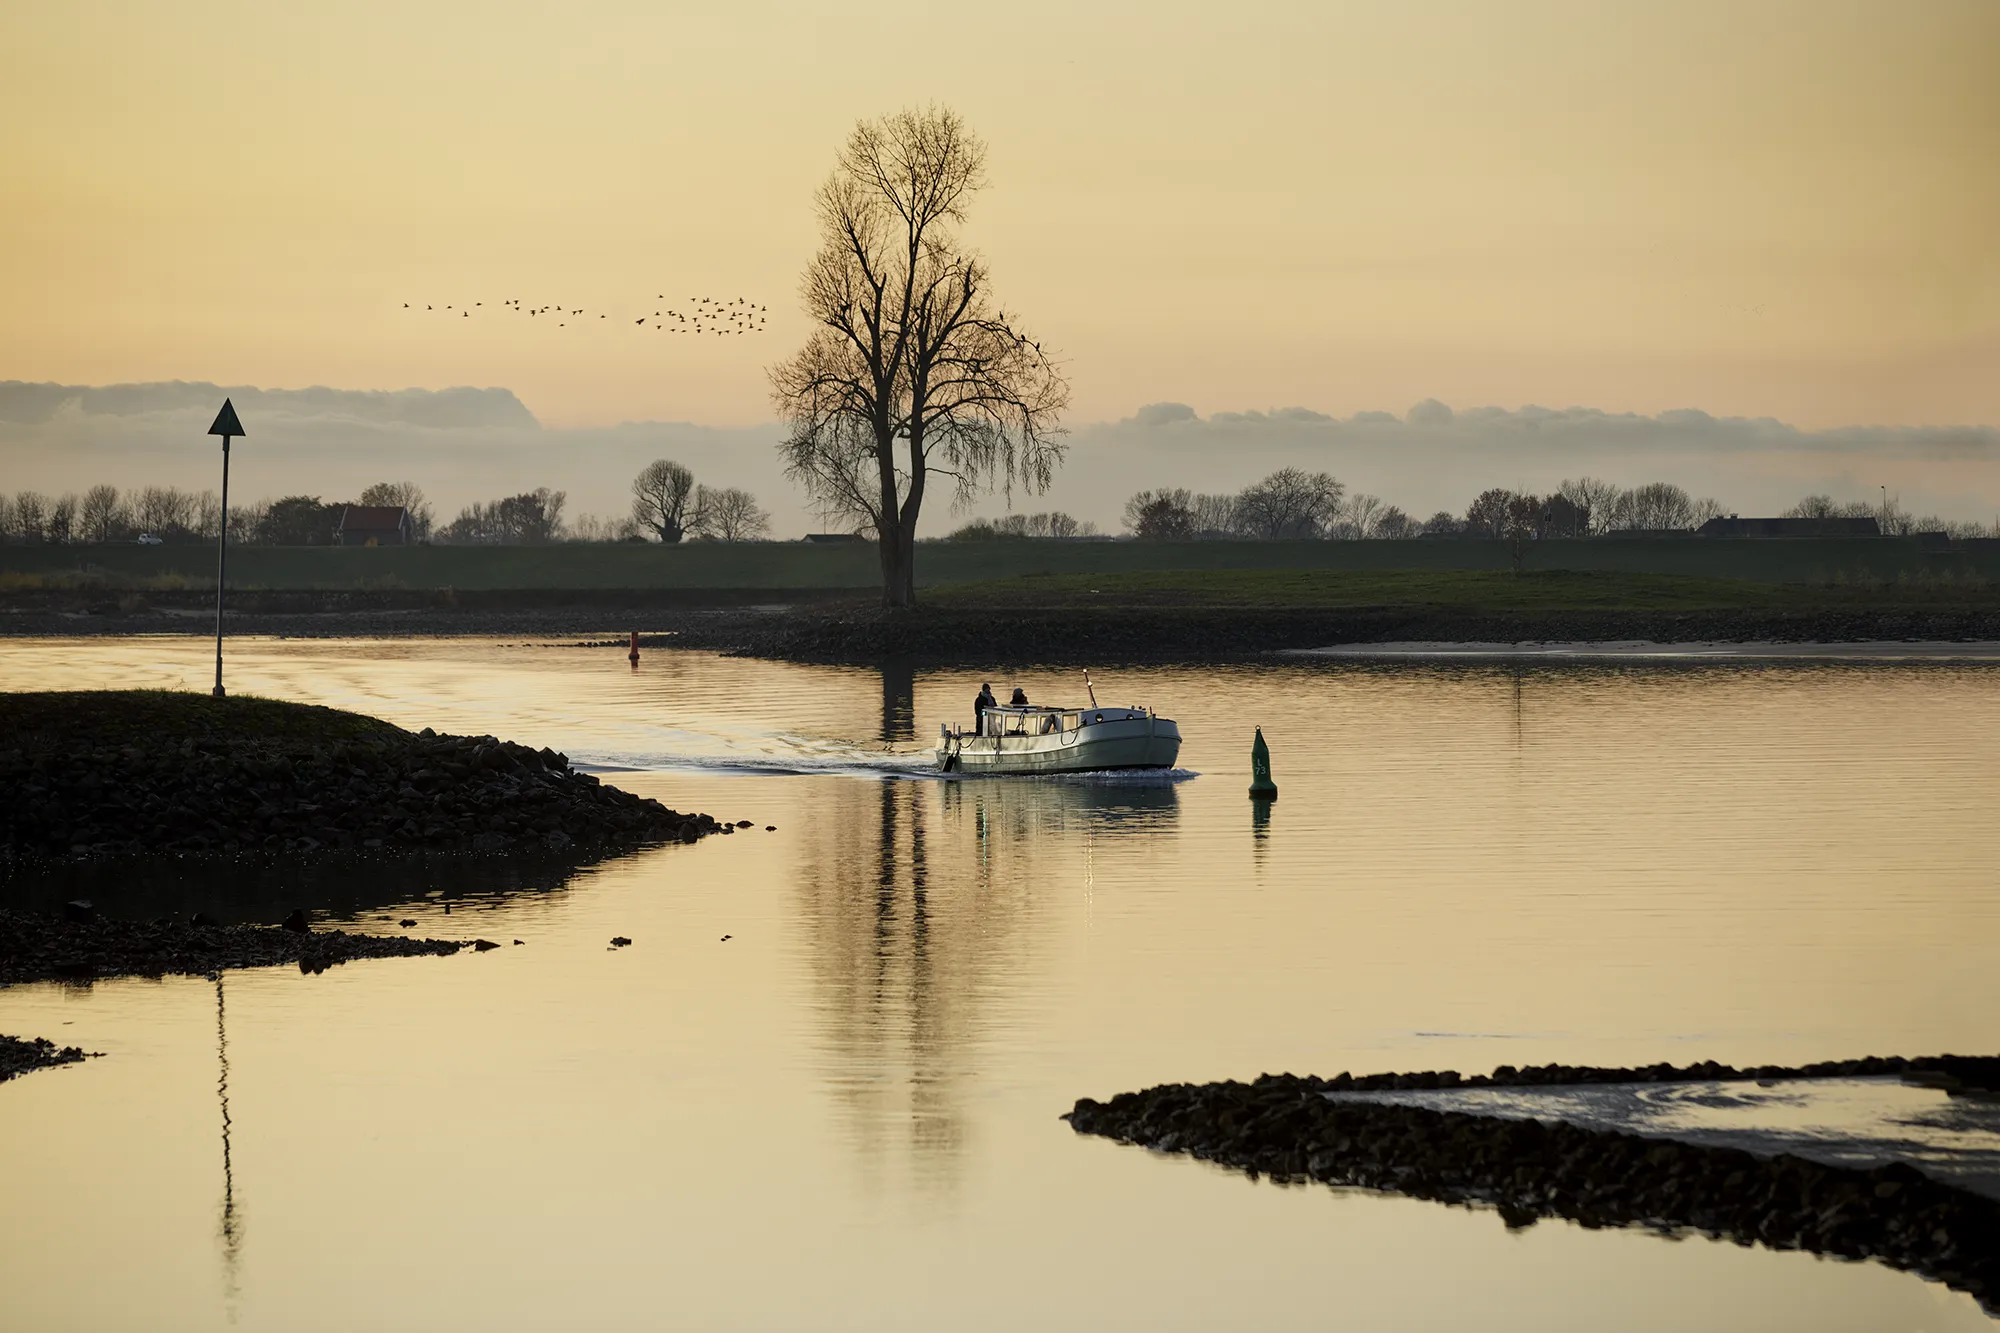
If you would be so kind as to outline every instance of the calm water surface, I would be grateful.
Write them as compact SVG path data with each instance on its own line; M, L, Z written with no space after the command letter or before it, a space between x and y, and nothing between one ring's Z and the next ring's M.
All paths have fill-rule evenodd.
M365 710L409 726L498 734L613 767L606 780L758 829L609 862L540 892L427 889L361 915L419 918L423 933L525 942L487 955L356 963L313 978L282 970L0 991L0 1030L81 1044L106 1058L0 1087L0 1325L25 1329L675 1328L756 1329L1989 1329L1967 1298L1874 1266L1547 1223L1510 1235L1494 1214L1326 1188L1287 1188L1073 1134L1056 1118L1073 1100L1170 1080L1508 1063L1770 1062L2000 1048L2000 669L1951 667L1365 668L1315 666L1099 673L1103 702L1146 702L1182 722L1186 778L1169 783L939 782L912 763L939 723L967 714L978 674L805 667L656 652L633 673L619 652L496 644L267 642L232 647L232 688ZM0 688L205 684L208 649L196 641L0 642ZM1253 727L1269 737L1282 796L1265 820L1244 797ZM1080 695L1069 672L1015 678L1039 701Z

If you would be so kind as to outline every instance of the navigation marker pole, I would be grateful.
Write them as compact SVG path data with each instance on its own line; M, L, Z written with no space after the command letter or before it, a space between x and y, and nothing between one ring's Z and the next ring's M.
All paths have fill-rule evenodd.
M227 503L228 489L228 469L231 438L245 435L230 400L226 400L208 433L222 437L222 479L219 530L216 625L216 670L213 697L224 697L222 650L224 585L226 566L227 531L229 516Z

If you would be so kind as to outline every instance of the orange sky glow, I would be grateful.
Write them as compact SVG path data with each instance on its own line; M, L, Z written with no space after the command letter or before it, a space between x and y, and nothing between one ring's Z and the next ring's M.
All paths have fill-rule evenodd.
M654 419L743 426L771 418L763 370L804 336L794 283L814 243L809 197L854 119L933 99L957 106L990 143L990 182L967 235L991 260L1002 300L1068 362L1078 422L1115 419L1158 399L1218 410L1299 404L1334 413L1442 401L1775 416L1803 426L2000 422L2000 7L1987 0L1605 3L1044 4L945 8L913 4L394 3L298 6L193 1L9 6L0 17L0 292L0 378L95 383L168 379L371 388L504 384L554 426ZM497 312L506 300L624 314L703 294L769 306L765 333L695 340L608 318L556 327Z

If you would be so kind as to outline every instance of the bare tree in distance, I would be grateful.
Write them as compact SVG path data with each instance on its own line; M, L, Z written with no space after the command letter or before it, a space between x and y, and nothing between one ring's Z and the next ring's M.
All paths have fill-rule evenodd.
M885 606L913 605L915 536L932 473L951 478L958 503L998 482L1010 498L1015 484L1033 494L1046 488L1062 455L1059 421L1069 389L1053 361L992 298L987 266L955 235L971 199L985 183L985 147L955 112L932 106L857 124L816 198L822 246L801 279L802 302L816 329L802 350L770 371L774 402L790 429L781 449L790 473L826 511L871 526L878 540Z
M1328 472L1309 473L1297 468L1283 468L1240 492L1236 502L1236 529L1246 537L1264 540L1293 540L1320 538L1337 515L1345 487Z
M91 486L84 494L79 511L78 522L79 535L86 542L105 543L114 539L120 523L119 492L116 486L105 484Z
M1621 488L1614 483L1586 476L1574 480L1564 479L1559 485L1557 493L1577 508L1585 517L1584 529L1577 535L1594 536L1606 531Z
M1237 531L1237 496L1205 493L1193 495L1188 503L1194 536L1211 538L1235 536Z
M1196 532L1195 514L1191 504L1195 498L1186 488L1163 488L1137 492L1126 501L1123 516L1124 527L1140 540L1187 540Z
M22 542L40 544L45 538L49 500L44 494L30 490L24 490L16 493L13 503L13 530Z
M663 544L679 543L693 525L694 514L690 512L694 500L695 484L691 471L673 460L659 459L647 465L634 480L632 516L635 523L654 534Z
M1724 516L1727 511L1720 501L1711 497L1704 497L1692 501L1687 526L1698 529L1711 520Z
M753 493L739 488L712 488L701 486L696 488L690 530L707 539L728 542L752 540L765 536L769 530L769 516L757 503Z
M1613 506L1610 528L1623 531L1669 531L1689 528L1694 502L1684 489L1672 483L1653 482L1623 492Z
M1796 504L1782 513L1780 517L1793 518L1823 519L1841 516L1840 506L1829 495L1814 494L1805 496Z
M1395 540L1404 540L1416 537L1421 530L1421 525L1398 507L1394 505L1387 505L1375 519L1371 535L1376 539Z
M1337 518L1331 526L1328 535L1348 540L1363 540L1376 535L1375 528L1386 505L1380 498L1369 494L1358 493L1347 498L1340 507Z

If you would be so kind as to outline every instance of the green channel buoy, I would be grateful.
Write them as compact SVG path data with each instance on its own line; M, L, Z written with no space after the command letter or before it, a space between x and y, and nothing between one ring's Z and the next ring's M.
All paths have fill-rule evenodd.
M1253 776L1248 795L1257 800L1275 800L1278 793L1270 771L1270 755L1260 727L1256 731L1251 757Z

